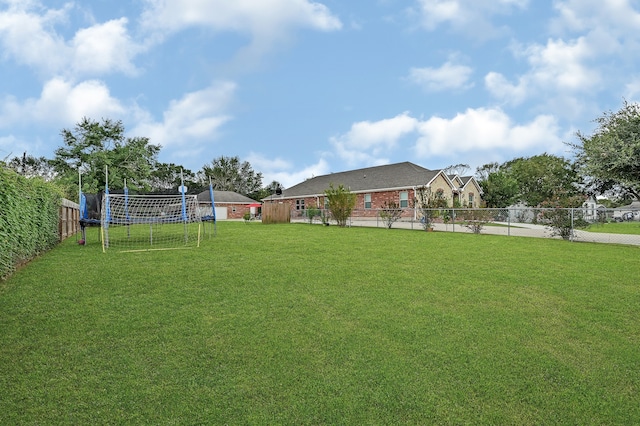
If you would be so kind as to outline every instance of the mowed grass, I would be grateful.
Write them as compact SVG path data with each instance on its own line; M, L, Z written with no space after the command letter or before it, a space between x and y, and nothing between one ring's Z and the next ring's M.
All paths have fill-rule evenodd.
M585 229L590 232L610 233L615 234L629 234L636 235L640 234L640 222L632 221L627 222L615 222L599 224L594 224Z
M640 423L640 249L636 247L574 243L557 240L364 228L342 229L309 224L271 225L219 222L216 237L205 236L200 248L135 253L101 252L96 231L88 233L88 246L80 247L72 239L22 269L0 287L0 424L636 424Z
M180 223L155 223L114 226L112 224L107 231L102 232L105 237L105 247L118 251L133 250L143 250L151 248L155 249L177 247L197 247L199 238L203 237L206 229L212 228L209 223L203 223L199 224L194 222L186 224ZM94 227L96 234L102 230ZM97 234L95 240L99 239ZM89 230L86 232L93 232Z

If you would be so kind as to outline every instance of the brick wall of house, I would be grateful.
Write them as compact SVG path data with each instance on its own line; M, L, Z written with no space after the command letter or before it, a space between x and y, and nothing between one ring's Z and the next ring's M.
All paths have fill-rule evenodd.
M402 215L408 217L413 216L413 202L415 194L413 190L396 190L389 191L366 193L371 195L371 208L365 210L365 193L358 193L357 196L355 208L358 212L358 216L363 217L376 217L385 204L393 202L400 205L400 192L407 192L408 206L407 211ZM313 207L324 208L324 196L318 197L304 197L304 208L307 209ZM303 199L283 199L282 202L289 204L293 217L299 216L303 216L303 210L298 207L302 205L296 201Z
M400 204L400 192L407 192L407 212L402 215L408 217L413 215L415 192L412 188L404 190L398 190L364 193L358 193L355 208L358 217L375 217L379 214L379 210L383 208L386 203L392 203ZM430 183L430 187L432 192L442 191L448 205L452 207L454 203L454 199L461 202L462 206L477 207L481 204L481 198L479 190L475 185L470 185L460 194L454 193L447 179L442 175L438 175L435 180ZM276 202L288 203L293 217L300 217L304 215L304 210L313 207L324 208L325 196L320 196L316 197L308 197L297 199L280 199ZM371 194L371 208L365 208L365 195ZM458 179L455 180L456 188L463 183ZM301 203L302 199L305 203ZM472 196L470 200L470 193Z
M241 204L226 204L227 210L227 219L243 219L245 214L246 213L250 213L250 209L247 205Z
M227 219L243 219L245 213L250 212L250 207L244 204L222 203L216 203L216 208L218 209L222 208L226 208L227 214ZM201 203L201 207L208 209L208 214L210 214L211 209L210 205L202 205ZM256 208L256 213L258 210Z

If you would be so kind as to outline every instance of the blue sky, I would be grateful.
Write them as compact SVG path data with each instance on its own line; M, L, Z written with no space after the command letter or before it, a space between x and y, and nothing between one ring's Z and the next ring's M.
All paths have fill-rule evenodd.
M460 163L476 166L544 152L571 157L565 142L575 142L575 131L592 132L595 119L607 110L619 110L624 99L635 103L640 97L640 0L210 0L56 1L0 0L0 136L0 158L27 154L51 158L62 142L60 130L72 127L84 116L97 120L104 118L123 120L128 136L145 136L162 147L160 161L178 163L196 172L219 156L237 156L263 175L265 185L276 179L287 188L312 176L407 160L433 170Z

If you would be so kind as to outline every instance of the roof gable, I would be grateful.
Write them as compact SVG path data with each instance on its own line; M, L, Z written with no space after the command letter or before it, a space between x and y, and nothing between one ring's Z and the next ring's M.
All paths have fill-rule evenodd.
M464 184L463 180L462 179L459 175L455 174L457 175L448 175L448 177L453 185L457 187L463 186Z
M462 188L465 189L470 184L476 187L477 191L482 194L483 193L482 189L476 179L472 176L465 176L467 177L462 177L461 179L463 183Z
M442 176L443 180L449 185L451 189L456 189L456 185L454 184L450 178L450 176L446 175L443 170L437 170L439 171L435 171L435 173L433 177L426 184L426 186L431 186L434 182L438 177L438 176Z

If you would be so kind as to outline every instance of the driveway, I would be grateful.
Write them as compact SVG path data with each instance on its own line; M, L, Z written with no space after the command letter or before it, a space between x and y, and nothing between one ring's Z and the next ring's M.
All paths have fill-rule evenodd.
M523 223L508 223L496 223L484 226L481 232L483 234L491 234L495 235L561 239L561 237L552 237L551 232L548 228L542 225L538 225ZM574 241L579 242L611 243L616 244L635 245L640 246L640 235L600 233L575 230ZM457 224L455 225L451 224L435 223L434 230L440 232L454 232L471 233L472 231L463 225ZM386 225L379 219L352 219L349 226L356 226L377 227L382 228ZM393 224L392 229L410 229L424 231L422 226L419 222L413 221L398 221Z

